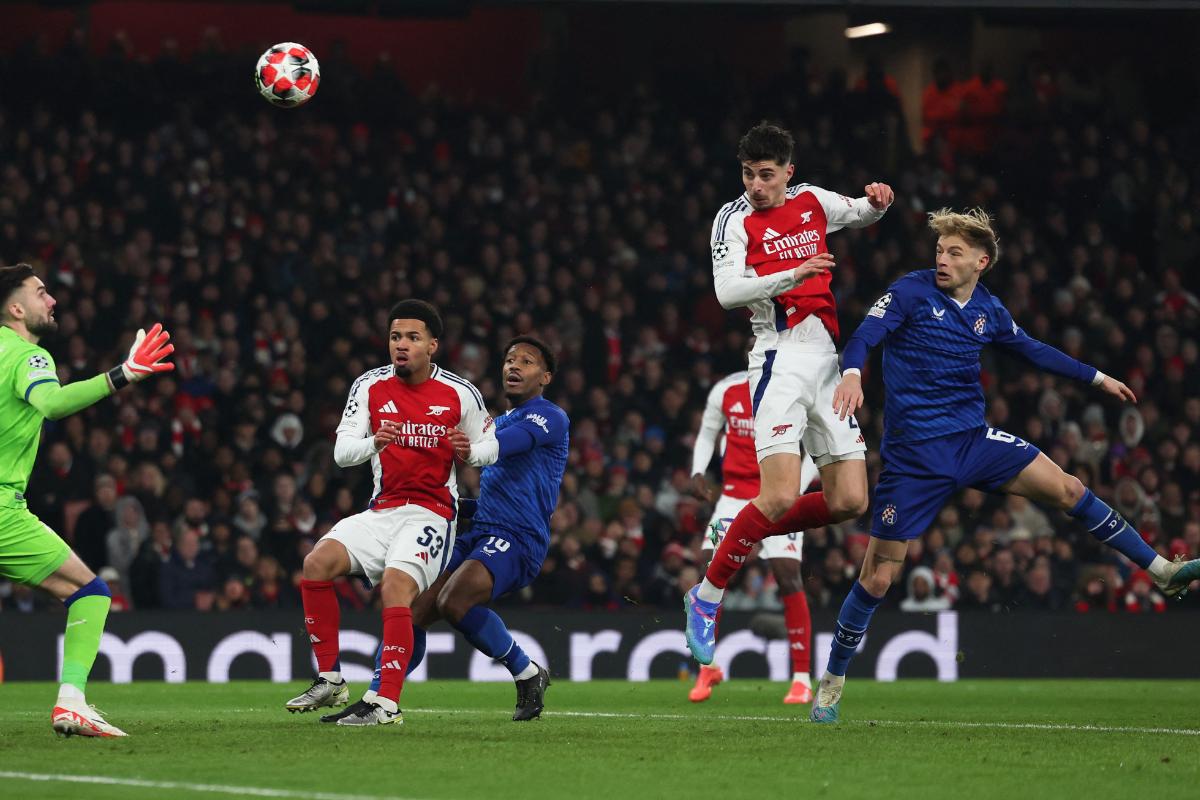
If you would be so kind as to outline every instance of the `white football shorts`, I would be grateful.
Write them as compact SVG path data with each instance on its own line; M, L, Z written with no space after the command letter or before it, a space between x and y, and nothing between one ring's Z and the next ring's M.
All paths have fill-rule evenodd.
M456 524L419 505L411 504L376 511L369 510L346 518L336 523L326 536L341 543L349 553L352 573L364 575L373 585L380 585L385 568L394 568L412 576L421 591L428 588L444 570L454 546Z
M833 409L833 395L841 377L837 352L818 352L797 348L782 347L761 352L752 351L749 357L749 381L754 412L756 449L759 462L773 454L808 452L819 468L837 461L865 458L866 445L862 432L853 416L840 420Z
M767 537L760 542L758 554L761 559L789 559L802 561L803 532L790 533ZM709 524L709 530L716 530L719 539L723 539L734 519L751 500L741 499L722 495L718 500ZM701 546L703 550L714 550L715 546L707 531Z

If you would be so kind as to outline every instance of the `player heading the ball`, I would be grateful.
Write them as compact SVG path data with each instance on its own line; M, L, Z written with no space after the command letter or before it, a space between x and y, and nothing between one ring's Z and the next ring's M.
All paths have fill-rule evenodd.
M807 183L787 186L794 173L792 135L786 130L765 122L751 128L739 142L737 157L741 163L744 195L721 208L714 221L711 238L714 281L717 298L724 308L749 308L756 342L749 356L749 382L761 484L758 495L736 515L700 583L685 595L686 637L692 653L701 664L712 664L716 617L726 585L756 543L768 536L800 531L856 517L866 512L868 493L864 439L853 417L839 420L832 412L832 396L840 374L836 342L839 334L835 300L830 288L834 261L827 248L827 235L845 227L866 227L878 221L892 202L894 192L883 182L866 185L865 196L853 199ZM800 496L802 446L819 468L823 491Z

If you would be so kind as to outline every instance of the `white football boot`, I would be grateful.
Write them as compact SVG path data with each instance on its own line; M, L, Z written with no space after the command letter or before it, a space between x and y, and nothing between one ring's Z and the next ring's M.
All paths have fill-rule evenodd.
M52 726L56 734L67 737L74 735L106 738L127 737L125 732L107 722L103 717L102 713L82 699L60 697L52 710Z
M320 708L345 705L349 699L348 683L344 680L339 683L333 683L322 677L317 677L306 691L287 702L284 707L291 713L299 712L304 713Z

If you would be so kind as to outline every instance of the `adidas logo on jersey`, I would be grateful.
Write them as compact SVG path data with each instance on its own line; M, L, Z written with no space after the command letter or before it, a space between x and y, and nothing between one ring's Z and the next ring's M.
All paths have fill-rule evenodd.
M389 413L398 414L399 412L393 400L389 400L382 406L378 409L378 413Z
M745 413L743 404L739 401L729 408L730 413Z
M764 232L762 237L764 241L772 240L782 235L768 226Z

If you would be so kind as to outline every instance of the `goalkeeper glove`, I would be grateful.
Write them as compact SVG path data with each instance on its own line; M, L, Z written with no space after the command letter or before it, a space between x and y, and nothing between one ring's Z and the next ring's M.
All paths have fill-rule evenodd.
M162 328L161 323L155 323L148 332L140 328L125 361L112 369L107 374L115 389L143 380L153 374L173 370L175 364L162 361L174 351L174 346L169 343L170 334Z

